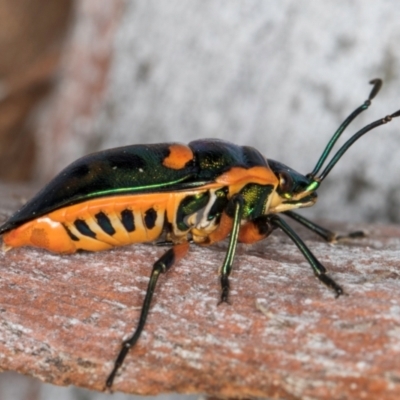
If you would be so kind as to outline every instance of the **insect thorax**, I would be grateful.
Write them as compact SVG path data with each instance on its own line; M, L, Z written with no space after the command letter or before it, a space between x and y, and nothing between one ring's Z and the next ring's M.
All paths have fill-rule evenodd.
M227 186L215 188L188 194L182 197L179 201L169 237L172 241L178 241L189 236L197 243L205 243L209 235L216 230L220 222L223 211L232 216L229 199L235 194L239 194L242 196L244 209L242 223L246 222L268 213L268 208L271 196L270 195L274 189L274 185L261 185L251 183L243 186L239 191Z

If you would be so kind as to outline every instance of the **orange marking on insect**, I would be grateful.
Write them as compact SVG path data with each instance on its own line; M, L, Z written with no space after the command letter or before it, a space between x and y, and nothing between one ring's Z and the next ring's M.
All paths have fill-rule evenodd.
M25 246L31 246L43 248L56 253L72 253L79 249L91 251L99 251L122 245L156 240L163 231L164 213L173 197L170 193L132 195L108 197L95 199L56 210L46 215L28 222L8 232L3 235L3 242L6 248ZM104 232L95 220L95 214L102 212L109 215L113 227L116 231L115 235L111 236ZM126 209L132 210L134 214L135 230L127 233L120 220L121 212ZM151 229L147 229L143 220L145 212L152 207L157 213L156 225ZM96 234L96 238L83 235L74 224L79 219L85 221L91 230ZM67 226L70 232L77 237L78 241L72 240L63 225Z
M253 183L263 185L267 185L267 184L276 186L279 182L276 176L273 171L266 167L262 166L258 166L247 169L240 167L234 167L217 178L215 181L221 185L226 185L231 186L240 185L242 186L249 183Z
M233 218L229 217L224 211L221 216L221 219L219 224L215 230L208 235L208 240L207 240L202 244L207 245L226 239L225 238L232 232L233 222Z
M123 245L129 243L130 243L130 241L129 232L127 232L122 223L120 217L120 212L113 210L113 214L108 214L111 224L115 230L115 234L111 237L118 241L119 245Z
M194 156L192 150L188 146L181 144L174 144L169 146L170 154L163 160L163 164L165 167L177 170L184 168L188 162L192 160Z
M7 247L12 247L31 246L43 248L56 253L72 253L76 251L76 247L68 235L62 224L54 221L47 217L41 217L35 220L30 221L4 234L3 241Z
M260 234L258 227L252 222L249 222L244 225L240 227L239 235L238 240L239 242L244 243L250 244L262 240L268 236L268 234Z
M80 235L79 240L76 245L77 249L79 249L89 251L101 251L113 248L114 246L108 243L103 242L87 236Z
M45 248L49 246L49 238L47 233L45 229L41 228L34 228L32 231L30 240L33 245L37 247Z

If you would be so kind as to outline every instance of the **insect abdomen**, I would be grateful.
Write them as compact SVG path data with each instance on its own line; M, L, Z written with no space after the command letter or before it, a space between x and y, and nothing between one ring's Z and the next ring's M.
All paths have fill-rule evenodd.
M46 249L53 252L62 253L72 253L78 250L98 251L133 243L153 241L161 235L163 229L166 209L171 196L167 194L150 194L138 196L119 196L96 199L57 210L24 224L19 227L4 234L3 240L6 247L34 246Z

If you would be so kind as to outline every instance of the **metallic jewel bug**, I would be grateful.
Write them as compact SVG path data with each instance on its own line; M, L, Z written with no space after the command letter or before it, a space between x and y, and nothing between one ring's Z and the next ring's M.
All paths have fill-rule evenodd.
M197 140L186 145L177 143L127 146L91 154L72 163L0 227L4 249L21 246L34 246L58 253L73 253L78 250L97 251L127 244L160 240L159 244L172 246L153 265L137 328L129 338L124 341L105 385L109 389L130 348L137 342L145 325L153 295L159 275L166 272L187 253L190 243L208 245L229 238L229 244L220 274L221 302L228 302L230 276L237 242L252 243L264 239L279 227L296 245L309 263L316 277L339 296L343 293L342 287L326 274L326 270L292 228L278 214L283 213L330 242L345 238L362 236L363 232L354 232L342 237L291 211L298 208L312 206L317 200L316 191L337 162L356 140L369 131L400 116L400 110L366 126L353 135L335 154L323 171L319 173L335 144L347 126L362 112L368 108L381 87L382 81L377 79L370 82L374 86L367 100L345 119L328 143L312 172L306 175L301 175L283 164L266 158L255 149L217 140Z

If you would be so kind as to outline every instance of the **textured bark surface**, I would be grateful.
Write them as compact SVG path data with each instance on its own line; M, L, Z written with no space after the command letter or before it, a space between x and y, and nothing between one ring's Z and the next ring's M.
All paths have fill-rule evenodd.
M188 393L205 393L221 397L272 397L286 399L317 398L396 399L400 390L400 228L393 226L338 226L341 230L367 228L370 237L345 244L329 245L302 229L297 229L334 279L343 286L347 294L338 299L314 277L309 266L292 243L279 232L257 245L239 245L231 282L231 303L218 306L219 286L217 270L223 259L227 243L207 248L193 247L186 258L160 279L145 331L136 347L132 349L115 383L114 390L142 394L173 392ZM0 369L17 371L60 386L72 384L97 390L102 389L123 337L131 333L137 321L152 264L165 250L149 245L134 245L101 253L82 253L70 256L53 255L40 250L21 248L0 255ZM1 218L5 219L29 192L18 187L0 186Z

